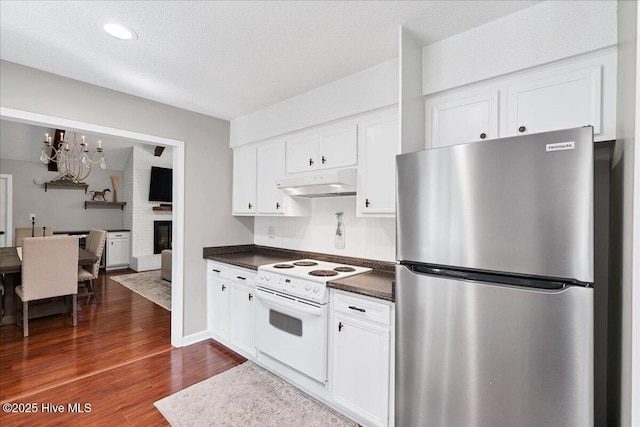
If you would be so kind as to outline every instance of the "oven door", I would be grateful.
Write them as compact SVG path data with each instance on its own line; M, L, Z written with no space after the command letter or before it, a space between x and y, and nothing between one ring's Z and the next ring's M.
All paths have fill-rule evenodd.
M258 288L256 294L257 303L256 308L256 346L259 351L300 372L324 384L327 380L327 305L320 305L300 300L280 293Z

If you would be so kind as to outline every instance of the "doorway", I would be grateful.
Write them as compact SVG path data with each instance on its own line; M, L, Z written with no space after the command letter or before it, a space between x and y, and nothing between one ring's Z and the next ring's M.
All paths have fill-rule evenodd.
M13 188L12 179L12 175L4 174L0 174L0 247L12 246L13 240L12 209L12 201L13 199L12 194Z

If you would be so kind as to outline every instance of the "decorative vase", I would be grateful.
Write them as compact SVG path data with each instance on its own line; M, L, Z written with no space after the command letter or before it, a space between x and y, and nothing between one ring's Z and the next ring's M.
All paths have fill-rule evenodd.
M119 180L119 176L111 176L111 178L113 189L113 202L117 202L118 201L117 196L117 187Z

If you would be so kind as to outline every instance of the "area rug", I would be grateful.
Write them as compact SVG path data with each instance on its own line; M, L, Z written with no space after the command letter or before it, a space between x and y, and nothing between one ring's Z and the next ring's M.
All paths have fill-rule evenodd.
M131 274L115 276L111 276L110 278L133 291L170 311L171 309L171 283L162 279L160 275L160 270L149 271Z
M280 427L297 426L314 427L337 426L358 426L349 420L272 374L249 361L238 366L153 403L172 426L266 426Z

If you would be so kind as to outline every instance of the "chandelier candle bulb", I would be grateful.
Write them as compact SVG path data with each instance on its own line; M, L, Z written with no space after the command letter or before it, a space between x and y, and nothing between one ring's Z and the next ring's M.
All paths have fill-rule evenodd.
M67 182L77 184L85 184L84 180L90 173L93 167L99 165L101 169L106 169L106 164L104 157L101 141L98 141L98 148L91 154L85 136L81 135L81 142L78 142L77 135L74 131L73 141L64 142L64 132L60 132L57 136L56 144L52 144L50 135L45 133L45 140L41 148L40 160L47 165L51 160L56 163L59 175L51 181L60 182Z

